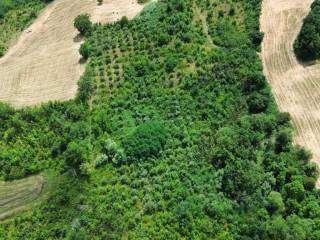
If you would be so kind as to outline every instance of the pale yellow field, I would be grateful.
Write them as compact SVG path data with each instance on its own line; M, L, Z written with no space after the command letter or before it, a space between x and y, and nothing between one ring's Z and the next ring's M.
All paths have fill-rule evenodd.
M27 30L23 32L16 44L10 48L8 52L4 57L0 59L0 101L9 103L16 107L35 105L52 100L64 100L71 99L75 96L77 89L77 83L85 68L84 64L79 63L80 57L78 50L82 41L77 36L77 32L73 26L73 21L76 16L82 13L90 13L94 22L110 22L118 20L125 15L132 19L144 8L134 0L104 0L103 6L98 6L96 0L56 0L48 6L34 23Z
M279 108L283 111L289 112L291 114L295 128L295 134L294 139L296 144L304 146L313 153L313 161L320 163L320 65L304 66L298 63L293 51L293 44L301 28L304 17L308 14L313 0L264 0L261 18L261 29L265 34L262 50L262 56L265 74L272 87L272 90L276 98Z

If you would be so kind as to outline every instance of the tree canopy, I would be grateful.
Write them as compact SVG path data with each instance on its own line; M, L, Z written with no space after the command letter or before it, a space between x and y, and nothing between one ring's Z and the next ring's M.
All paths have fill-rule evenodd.
M92 28L92 24L90 20L90 16L87 14L81 14L75 18L74 23L75 28L79 31L81 35L87 35L91 32Z
M299 60L304 61L312 61L316 60L320 58L320 1L316 0L312 4L310 12L304 20L302 28L294 44L294 50Z

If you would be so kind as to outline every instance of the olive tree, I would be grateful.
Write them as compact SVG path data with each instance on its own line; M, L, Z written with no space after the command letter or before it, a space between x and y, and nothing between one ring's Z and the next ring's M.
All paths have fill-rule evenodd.
M90 16L87 14L82 14L78 16L77 16L74 21L74 27L79 31L81 35L89 35L92 29L92 22L90 20Z

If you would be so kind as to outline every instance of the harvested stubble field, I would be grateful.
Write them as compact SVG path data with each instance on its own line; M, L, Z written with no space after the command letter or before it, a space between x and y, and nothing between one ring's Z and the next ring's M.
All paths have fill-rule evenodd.
M295 135L294 137L295 143L303 146L312 151L314 161L320 164L320 64L310 65L303 65L298 62L293 51L293 44L301 29L303 20L310 10L313 0L264 0L261 18L261 31L265 33L262 49L262 55L265 74L272 87L272 90L275 95L280 110L288 112L291 114L295 128Z
M39 197L42 192L44 184L44 180L42 176L33 176L21 180L10 182L0 182L0 220L27 208L30 207L36 203Z
M84 64L80 64L80 57L78 50L82 42L73 26L73 21L76 16L82 13L90 13L94 22L110 22L118 20L125 15L132 19L144 8L134 0L105 0L102 6L98 6L96 0L83 0L79 1L69 0L56 0L46 8L39 17L27 30L23 32L15 45L11 47L5 56L0 59L0 101L9 103L16 107L20 107L34 105L53 100L66 100L74 97L77 90L77 82L84 71Z

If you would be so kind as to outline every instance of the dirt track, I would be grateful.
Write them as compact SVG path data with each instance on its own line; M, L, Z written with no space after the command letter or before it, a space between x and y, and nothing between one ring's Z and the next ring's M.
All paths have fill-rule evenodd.
M304 66L298 63L293 51L293 43L300 31L304 17L308 14L313 0L264 0L261 18L261 29L265 34L262 50L262 55L265 73L271 85L279 107L281 111L289 112L292 116L295 127L295 135L294 137L295 143L304 146L313 152L313 161L320 163L320 65Z
M81 42L73 25L74 18L81 13L88 13L92 16L92 20L96 22L110 22L115 21L125 15L132 18L141 11L143 7L135 2L137 0L104 0L103 6L98 6L96 0L56 0L47 7L39 17L20 37L17 43L9 49L8 53L4 57L0 59L0 101L6 102L18 107L34 105L51 100L65 100L73 98L77 90L77 82L84 71L84 65L79 64L80 56L78 52Z

